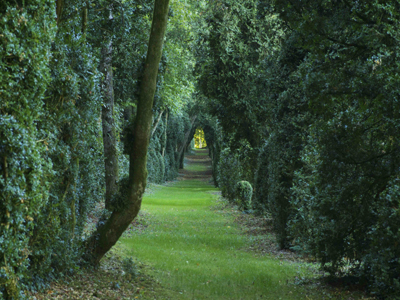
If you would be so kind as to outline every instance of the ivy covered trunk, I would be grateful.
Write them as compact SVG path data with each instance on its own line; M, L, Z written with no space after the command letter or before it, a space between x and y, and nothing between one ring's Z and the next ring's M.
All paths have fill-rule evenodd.
M141 83L139 100L137 110L137 115L131 135L128 139L131 139L129 153L130 160L129 177L125 187L121 186L120 189L119 205L115 207L110 217L103 223L99 226L97 230L91 238L88 245L88 252L90 260L93 264L98 264L101 259L118 240L122 234L137 215L141 207L142 197L146 187L147 175L146 165L147 161L147 151L151 132L153 103L159 65L168 17L169 5L169 0L156 0L153 13L153 20L151 30L147 56L145 64L142 83Z

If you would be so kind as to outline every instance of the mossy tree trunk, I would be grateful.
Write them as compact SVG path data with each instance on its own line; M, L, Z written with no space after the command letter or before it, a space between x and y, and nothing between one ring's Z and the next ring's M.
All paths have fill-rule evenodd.
M99 226L97 230L89 241L88 247L88 252L91 263L98 264L101 258L109 251L136 216L141 208L142 196L145 190L147 178L147 171L146 167L147 159L147 151L151 132L152 118L152 110L159 64L161 58L163 42L165 34L168 17L169 5L169 0L155 0L154 11L147 56L140 91L139 101L137 109L137 113L131 138L132 140L132 146L129 153L130 159L130 163L128 185L126 198L123 209L114 210L108 220Z

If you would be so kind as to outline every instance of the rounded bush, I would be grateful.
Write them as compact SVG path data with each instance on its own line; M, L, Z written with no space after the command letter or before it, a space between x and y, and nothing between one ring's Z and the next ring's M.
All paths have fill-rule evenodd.
M250 209L251 205L251 200L253 192L253 189L251 185L248 181L238 181L235 186L235 197L239 205L240 209L245 210L246 210Z

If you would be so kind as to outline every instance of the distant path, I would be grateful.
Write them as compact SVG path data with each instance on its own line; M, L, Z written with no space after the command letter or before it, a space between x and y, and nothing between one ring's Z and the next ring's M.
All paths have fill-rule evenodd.
M154 192L144 198L142 207L144 227L132 232L132 234L122 239L121 245L127 254L137 258L144 263L151 266L151 273L162 285L166 292L157 299L227 299L307 299L301 288L286 282L292 282L298 271L304 268L298 265L267 256L263 256L247 251L250 237L244 235L232 216L218 200L219 191L210 183L212 178L210 161L207 150L197 150L194 155L188 155L185 160L185 170L180 170L181 178L173 183L157 187Z
M211 161L210 157L208 156L209 150L207 149L199 149L193 154L189 154L185 156L185 168L179 171L181 175L178 179L182 180L193 179L211 179L212 176Z

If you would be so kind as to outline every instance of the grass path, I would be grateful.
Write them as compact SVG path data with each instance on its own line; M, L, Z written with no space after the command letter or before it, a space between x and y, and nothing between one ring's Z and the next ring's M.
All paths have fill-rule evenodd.
M304 264L282 261L272 256L261 256L245 250L250 238L241 233L241 229L229 214L222 213L215 208L217 200L216 189L209 182L210 169L205 151L197 151L187 162L184 178L165 186L158 186L152 194L146 196L143 201L142 210L148 225L145 230L135 231L130 235L123 238L120 244L125 255L136 257L140 261L151 266L151 274L166 288L172 292L169 298L178 299L341 299L349 299L314 294L300 285L294 285L295 276L307 276L307 270ZM167 295L160 298L156 299L166 299Z

